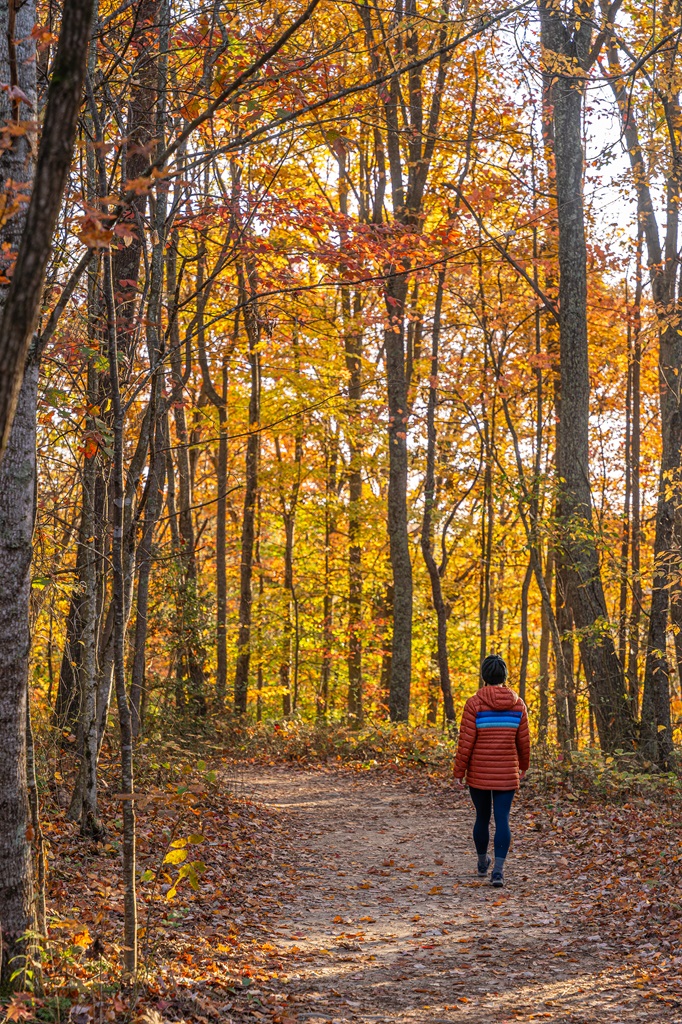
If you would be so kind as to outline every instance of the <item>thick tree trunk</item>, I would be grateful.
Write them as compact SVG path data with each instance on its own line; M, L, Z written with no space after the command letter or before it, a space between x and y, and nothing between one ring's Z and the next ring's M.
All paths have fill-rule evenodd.
M666 189L667 210L665 242L662 246L652 197L648 182L648 168L641 145L628 82L622 75L615 34L611 30L607 47L611 86L618 105L626 149L629 156L637 202L638 236L634 334L639 351L633 359L633 578L637 589L633 591L633 619L628 670L629 691L634 703L637 698L637 670L641 600L639 572L639 373L641 350L639 339L641 291L641 238L646 241L651 287L660 326L659 373L662 454L654 545L654 569L641 714L640 749L643 755L664 767L671 763L672 741L667 633L671 572L678 572L679 538L674 538L676 514L680 506L680 461L682 453L682 419L680 411L680 383L682 376L682 340L678 333L679 300L678 295L678 275L679 185L675 138L671 139L670 172ZM671 133L676 133L681 114L678 92L666 86L666 119ZM675 51L671 48L663 57L667 82L674 82ZM661 32L671 28L671 7L664 5Z
M37 397L38 363L34 360L27 365L9 441L0 465L0 577L3 582L0 610L0 767L0 924L2 931L2 966L0 981L1 986L23 987L22 967L26 949L22 937L36 926L29 826L30 820L26 767L26 731L28 688L30 572L35 501L36 459L36 437L35 416ZM19 974L12 983L9 979L17 970Z
M12 195L13 186L33 182L28 210L10 219L3 230L3 242L10 242L7 251L11 261L16 256L0 317L0 453L8 440L23 373L42 299L45 273L52 248L52 240L71 163L82 92L94 4L80 0L64 0L59 38L48 91L46 112L36 161L33 165L31 138L10 140L10 155L3 153L2 177L14 182L6 197L17 200L20 210L23 202L19 189ZM27 97L26 108L36 110L35 4L31 1L23 4L6 3L0 17L0 68L3 82L17 87ZM6 98L0 108L0 125L30 117L30 113L20 113L24 101L19 97L10 98L10 89L2 92ZM12 163L17 174L7 173Z
M561 9L547 0L539 0L543 46L546 51L562 55L577 66L579 74L556 76L551 83L559 234L559 273L560 371L561 410L557 441L557 466L560 488L562 558L569 574L569 598L575 626L581 634L581 653L592 698L602 747L607 751L631 749L635 740L633 715L608 618L593 527L589 467L589 402L590 392L588 354L586 250L582 185L584 165L582 143L582 108L584 76L580 62L587 59L591 42L590 22L577 17L566 26L561 19Z

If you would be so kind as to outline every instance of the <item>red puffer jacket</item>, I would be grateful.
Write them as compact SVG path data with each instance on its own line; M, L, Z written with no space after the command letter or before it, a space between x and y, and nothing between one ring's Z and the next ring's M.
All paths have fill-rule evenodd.
M528 770L530 757L530 742L527 710L524 703L513 690L503 685L485 685L467 701L461 719L459 739L454 769L455 779L462 779L466 775L468 785L477 789L506 791L519 788L519 772Z

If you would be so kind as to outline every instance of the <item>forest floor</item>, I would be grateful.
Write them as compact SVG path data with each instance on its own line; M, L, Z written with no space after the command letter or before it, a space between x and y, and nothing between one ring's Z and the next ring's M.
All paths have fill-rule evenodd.
M502 891L477 878L471 840L472 812L467 793L417 771L223 762L210 784L185 794L183 808L152 794L138 809L142 975L139 988L116 992L122 908L118 844L114 833L105 847L85 849L76 827L55 816L48 825L55 990L66 996L74 1023L135 1020L145 1024L184 1021L205 1024L361 1024L365 1022L493 1024L541 1020L564 1024L682 1024L682 923L680 882L682 823L674 808L638 797L624 804L548 792L530 778L512 810L513 843ZM193 890L184 879L175 898L168 892L181 866L159 864L182 845L202 860ZM44 1000L37 1017L55 1020Z
M588 1024L675 1021L673 999L650 987L651 976L614 935L604 935L579 909L590 896L590 881L570 870L572 850L539 845L538 813L523 805L515 816L513 850L508 861L506 887L500 891L477 879L471 841L472 813L466 792L424 792L418 780L397 782L342 774L280 769L250 769L243 776L245 790L286 822L288 837L281 855L301 873L298 888L287 896L277 914L274 939L287 966L285 989L301 1020L322 1024L327 1021L456 1022L471 1024L533 1020ZM682 1001L676 1018L682 1022Z

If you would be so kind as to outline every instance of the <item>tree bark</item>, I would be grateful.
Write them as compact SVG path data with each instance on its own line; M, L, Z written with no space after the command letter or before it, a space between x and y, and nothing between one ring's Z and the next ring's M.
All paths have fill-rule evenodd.
M8 444L0 465L0 577L3 581L0 609L0 747L0 863L0 923L2 931L2 965L0 983L3 987L24 988L26 945L22 937L36 926L29 829L30 821L26 765L26 734L30 640L29 625L30 572L35 501L36 459L35 443L36 439L35 414L37 398L38 362L34 359L27 364Z
M548 612L543 602L541 606L541 631L539 655L539 676L538 680L539 702L538 731L538 741L542 744L547 742L549 729L549 675L550 626ZM546 590L551 594L554 565L554 558L553 549L550 544L545 567L544 576Z
M456 721L451 687L447 641L447 626L450 610L443 596L442 579L447 567L447 558L445 553L439 567L433 554L433 513L436 503L436 479L435 474L437 441L436 412L438 399L439 345L445 270L439 272L433 323L429 393L427 409L427 454L424 487L424 507L421 536L421 549L431 583L432 599L437 621L436 659L438 666L440 687L443 695L445 716L449 723Z
M529 561L524 577L521 590L521 655L519 671L519 681L518 690L520 698L525 701L530 650L530 641L528 629L529 594L533 571L531 562Z
M579 4L568 25L562 19L561 9L550 0L538 0L541 22L542 43L546 53L559 55L573 72L554 75L549 88L553 114L559 241L559 312L561 409L557 440L557 468L560 485L560 529L563 559L569 576L569 599L576 628L580 631L582 659L593 701L601 744L604 750L631 749L635 740L633 716L608 619L593 525L589 468L589 402L590 392L588 354L586 248L582 186L584 163L582 144L582 105L586 65L591 47L590 3Z
M333 505L337 496L338 437L329 430L325 430L325 459L326 463L325 486L325 502L324 521L325 525L324 548L324 581L322 637L322 660L319 691L316 711L318 719L324 720L327 716L332 666L332 653L334 638L334 600L331 573L332 536L336 527L336 517ZM347 707L349 718L353 721L357 721L358 715L362 716L362 692L357 687L357 680L352 677L349 661L349 681ZM351 629L351 613L349 607L349 634ZM351 639L349 635L349 657Z
M636 119L632 110L629 87L620 70L617 42L611 29L607 48L611 86L618 106L626 148L629 156L637 202L638 230L638 251L640 232L646 243L651 287L659 324L659 377L662 450L653 555L654 565L641 713L640 752L664 768L671 763L673 750L667 637L671 574L678 570L679 539L675 537L675 520L681 501L682 416L680 409L680 383L682 376L682 340L678 332L678 275L679 187L675 136L681 115L678 93L666 85L663 103L671 137L671 171L666 182L666 222L665 241L661 241ZM630 651L629 685L631 694L637 669L637 652ZM663 59L669 81L673 81L671 58L667 53ZM661 31L665 31L671 9L664 7ZM639 530L636 550L639 557ZM639 375L639 362L636 358L636 371Z
M114 682L118 709L121 750L121 792L123 825L122 858L124 898L124 962L127 974L133 977L137 969L136 835L134 800L134 765L132 717L126 689L125 671L126 593L124 548L125 491L123 471L124 429L124 416L119 387L118 352L111 256L109 252L105 255L104 288L107 316L108 354L111 388L114 436L113 497L112 582L113 627L112 632Z
M183 703L186 698L194 712L202 716L206 714L205 671L205 654L197 620L199 591L196 556L196 539L192 507L192 478L189 447L189 436L184 400L185 386L187 382L183 373L177 310L173 308L170 314L170 355L174 416L177 439L176 456L178 475L177 507L180 545L179 552L181 587L178 595L181 631L177 669L177 687ZM169 296L175 296L177 285L177 257L178 235L174 230L171 237L166 259L167 291Z
M389 544L393 581L393 624L389 702L390 721L405 722L409 719L411 683L412 643L413 580L408 529L407 497L408 485L408 460L407 437L408 415L408 385L405 363L405 303L407 291L407 278L405 274L392 273L386 281L386 298L388 325L384 333L389 421L388 432L389 456L389 481L387 503Z
M133 737L138 738L144 726L142 712L146 697L146 645L148 633L149 587L153 558L153 542L155 528L162 510L166 471L165 432L162 417L158 417L156 425L155 438L151 453L149 475L147 483L147 496L142 533L136 559L138 571L137 594L133 660L131 678L130 699Z
M30 201L20 236L16 261L0 319L0 456L8 441L32 335L42 300L44 278L64 189L71 165L73 147L85 73L85 66L94 6L92 0L64 0L60 33L48 93L44 123L34 173L31 158L26 160L33 181ZM11 62L17 73L31 78L26 94L35 101L35 8L32 2L15 6L12 1L5 7L5 16L8 20L3 39L14 53ZM19 120L20 101L16 100L10 117L1 120ZM28 138L23 145L12 147L15 154L28 148ZM19 170L16 182L26 181L26 171ZM11 82L14 74L10 72L3 80Z
M239 625L238 645L234 684L234 709L239 714L245 714L247 707L248 688L251 653L252 604L252 583L257 503L260 442L259 422L260 418L260 326L255 296L258 289L255 267L251 265L239 269L239 294L244 306L244 320L248 344L248 355L250 371L249 428L245 460L245 487L241 539Z

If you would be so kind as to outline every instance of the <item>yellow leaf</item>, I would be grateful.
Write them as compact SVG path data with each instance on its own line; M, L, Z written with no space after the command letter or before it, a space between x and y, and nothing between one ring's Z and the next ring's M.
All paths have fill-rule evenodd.
M173 849L166 854L163 863L169 863L175 865L180 864L186 860L187 856L187 851L183 849Z
M92 944L92 940L89 931L87 927L73 935L73 945L80 947L84 949L88 947Z

